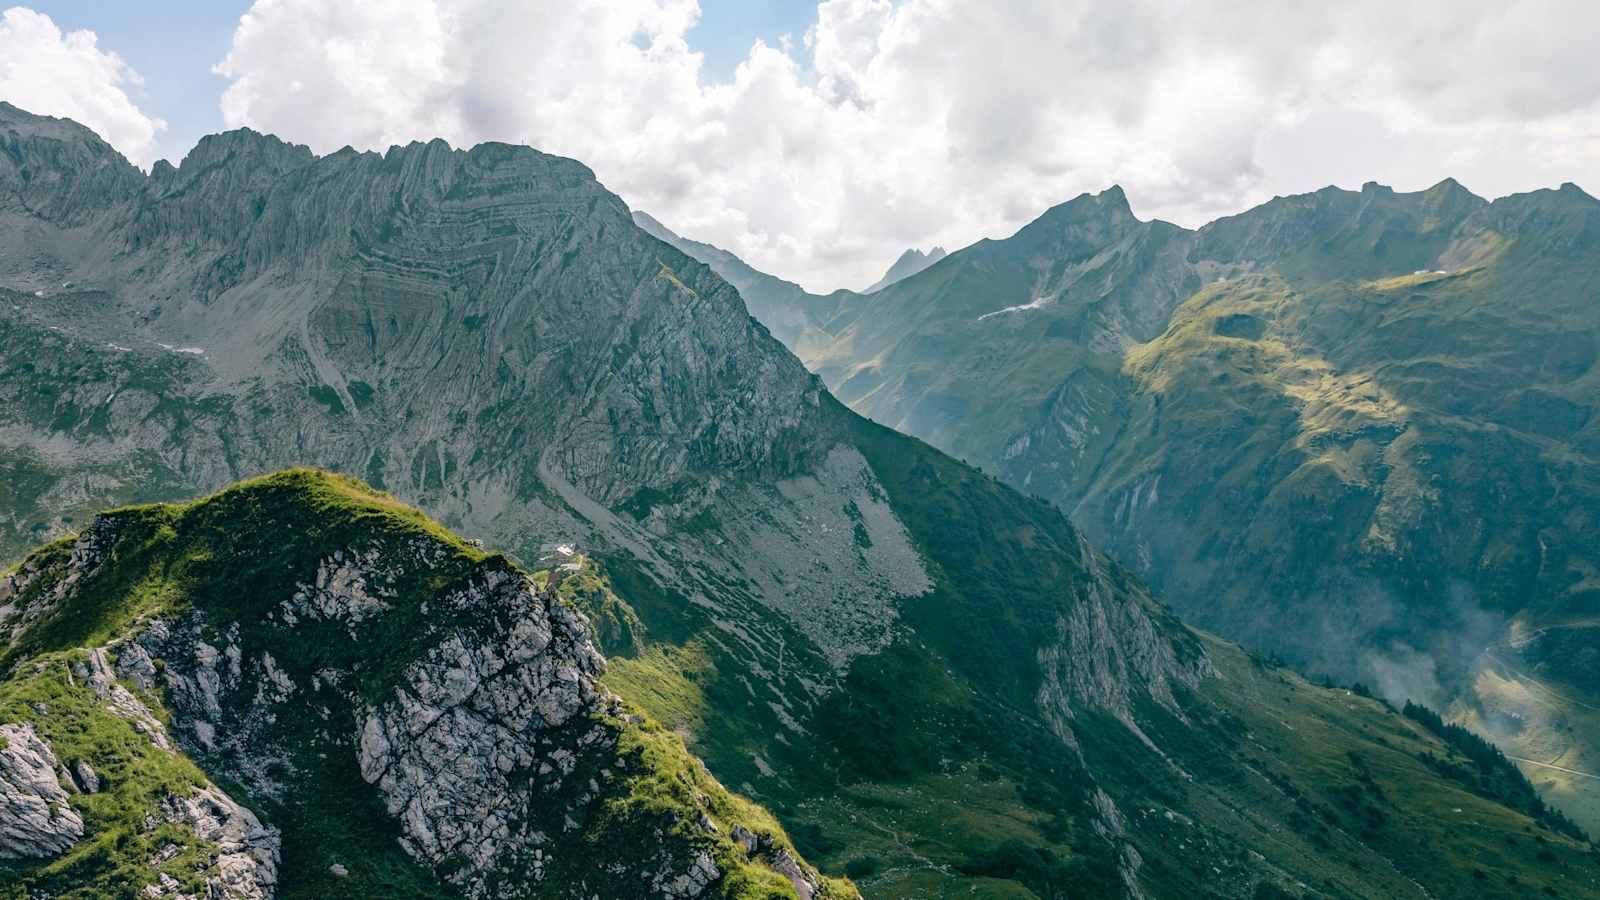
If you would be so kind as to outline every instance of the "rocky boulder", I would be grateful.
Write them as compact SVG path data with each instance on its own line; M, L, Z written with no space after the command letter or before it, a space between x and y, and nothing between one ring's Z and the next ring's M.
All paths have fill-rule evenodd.
M31 725L0 724L0 859L55 856L71 848L84 834L84 821L69 805L69 795L57 778L59 763L51 749L37 734Z

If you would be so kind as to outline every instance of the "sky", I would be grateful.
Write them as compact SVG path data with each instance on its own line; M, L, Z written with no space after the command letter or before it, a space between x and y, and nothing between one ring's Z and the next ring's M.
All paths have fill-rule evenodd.
M1595 193L1600 181L1600 6L1587 0L1355 0L1337 4L1264 0L1012 0L996 5L957 0L152 0L36 0L0 11L0 97L34 112L71 117L93 128L138 165L181 158L202 134L245 125L324 152L442 137L461 148L489 139L522 143L585 161L607 186L680 233L725 247L758 267L818 291L871 284L906 247L957 246L1010 233L1056 203L1120 183L1137 213L1193 227L1279 195L1374 181L1419 191L1449 175L1487 198L1573 181Z

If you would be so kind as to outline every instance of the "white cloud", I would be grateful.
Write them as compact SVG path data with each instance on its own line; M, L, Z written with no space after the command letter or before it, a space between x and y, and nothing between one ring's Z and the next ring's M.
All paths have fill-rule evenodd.
M70 118L94 130L136 164L147 166L155 160L156 135L167 126L163 120L146 115L129 97L126 89L141 85L139 75L116 54L99 49L95 32L85 30L63 33L49 17L25 7L12 7L0 14L0 97L32 113Z
M232 80L222 104L228 125L251 125L329 152L346 144L369 148L440 135L458 146L496 138L583 159L610 188L683 233L727 247L759 266L817 289L868 284L907 246L956 245L1010 230L1074 194L1122 182L1139 212L1194 225L1278 194L1373 179L1417 189L1450 174L1489 196L1572 180L1600 185L1600 5L1584 0L1355 0L1341 5L1150 0L978 4L956 0L827 0L805 41L776 47L757 42L728 84L705 83L690 39L699 11L695 0L259 0L242 21L219 72Z

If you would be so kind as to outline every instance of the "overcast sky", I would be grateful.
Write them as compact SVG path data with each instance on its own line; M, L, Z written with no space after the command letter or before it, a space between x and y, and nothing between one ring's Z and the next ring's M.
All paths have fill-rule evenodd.
M1007 233L1072 195L1123 184L1137 213L1193 226L1282 194L1374 181L1418 190L1451 175L1486 197L1573 181L1593 191L1600 185L1600 3L1593 0L1262 0L1052 0L975 3L968 0L346 0L154 0L141 4L41 0L0 15L0 97L36 112L70 116L94 128L139 165L181 156L203 132L246 125L328 153L348 144L364 149L439 136L460 147L490 139L525 143L587 162L607 186L681 233L727 247L758 267L819 290L868 285L907 247L958 246Z

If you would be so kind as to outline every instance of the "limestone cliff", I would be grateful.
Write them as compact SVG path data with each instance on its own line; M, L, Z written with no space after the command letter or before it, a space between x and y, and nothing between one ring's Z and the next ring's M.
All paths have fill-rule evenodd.
M804 864L772 819L719 786L675 739L630 709L598 681L605 666L579 613L502 557L485 555L365 489L318 472L273 476L186 507L143 507L103 516L77 540L42 551L6 580L10 675L0 687L5 856L46 860L11 873L28 890L225 898L380 894L398 865L424 895L470 897L849 897L855 893ZM250 810L199 773L218 773ZM73 802L69 793L115 796L116 803ZM245 519L260 530L220 537Z

